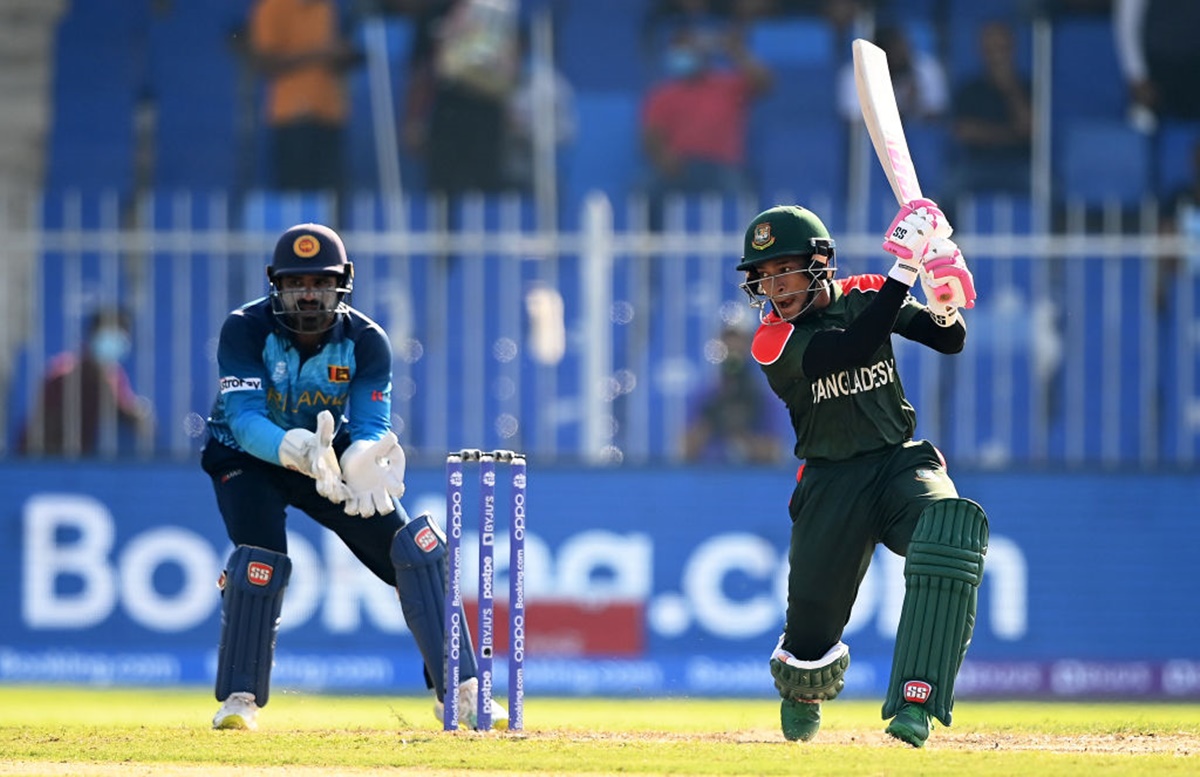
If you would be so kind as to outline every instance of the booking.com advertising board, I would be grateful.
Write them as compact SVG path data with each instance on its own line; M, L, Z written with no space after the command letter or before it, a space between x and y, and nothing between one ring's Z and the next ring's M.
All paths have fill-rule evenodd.
M785 469L583 469L544 467L529 461L526 549L527 693L552 695L774 696L766 662L781 629L786 587L790 473ZM1196 511L1200 487L1194 475L957 473L960 492L984 505L991 519L991 539L974 640L958 684L959 697L1120 697L1200 699L1200 526ZM0 488L7 498L0 514L0 683L45 682L103 685L212 685L220 621L218 578L230 549L207 480L195 465L7 463L0 471ZM282 617L272 687L346 692L413 693L424 690L419 659L393 590L368 574L333 536L298 513L289 520L293 570ZM852 652L846 696L880 697L885 690L903 590L903 560L881 550L864 581L844 637ZM445 520L445 475L435 468L410 470L405 507ZM474 533L467 532L464 579L468 592L475 586ZM497 543L497 592L507 591L504 532ZM501 489L497 504L503 530L508 505ZM505 687L504 661L499 660L498 686ZM497 649L508 650L501 626ZM466 527L476 519L468 505Z

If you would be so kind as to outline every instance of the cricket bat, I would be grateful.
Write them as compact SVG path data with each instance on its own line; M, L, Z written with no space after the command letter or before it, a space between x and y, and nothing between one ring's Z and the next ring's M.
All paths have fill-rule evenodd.
M896 101L885 51L865 39L855 39L852 44L852 49L856 89L865 125L879 160L899 204L922 198L922 192L912 160Z
M853 59L856 89L865 125L879 160L898 203L902 205L923 196L901 121L885 52L873 43L863 39L855 39L852 44ZM935 294L936 302L945 306L950 291L944 286L938 286Z

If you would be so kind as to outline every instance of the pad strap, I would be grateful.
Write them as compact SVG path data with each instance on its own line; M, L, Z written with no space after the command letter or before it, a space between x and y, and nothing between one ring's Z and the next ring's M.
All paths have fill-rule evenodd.
M782 647L783 641L782 636L770 660L770 669L777 689L783 699L797 701L822 701L834 699L845 686L844 676L850 662L848 646L839 641L822 657L814 661L805 661L798 659Z
M988 521L981 507L970 500L954 498L937 501L926 508L920 516L906 555L905 571L906 591L897 633L891 676L883 708L883 719L893 718L903 703L923 704L927 710L945 725L951 725L955 680L973 633L978 591L982 578L988 539Z
M234 692L251 692L259 708L265 706L269 698L269 682L284 593L291 572L291 561L286 555L259 547L240 545L232 552L220 582L222 590L222 624L218 655L215 693L217 700L223 702Z
M423 657L428 678L432 680L437 699L443 701L446 689L444 653L445 613L445 590L447 574L446 545L444 535L428 514L422 514L401 528L393 538L390 556L395 569L397 590L405 620ZM462 626L459 682L477 676L470 634L464 615L460 620Z

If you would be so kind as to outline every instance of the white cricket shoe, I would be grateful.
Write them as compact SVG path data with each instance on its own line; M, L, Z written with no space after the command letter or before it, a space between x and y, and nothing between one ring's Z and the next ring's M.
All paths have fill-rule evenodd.
M475 730L478 724L478 682L476 678L469 678L459 684L458 691L460 728ZM492 729L508 730L509 717L505 708L496 701L494 697L491 701ZM440 722L444 721L444 705L442 701L435 701L434 708L435 717Z
M234 692L226 699L214 717L213 724L213 729L230 729L253 730L257 728L256 716L259 709L253 694L246 692Z

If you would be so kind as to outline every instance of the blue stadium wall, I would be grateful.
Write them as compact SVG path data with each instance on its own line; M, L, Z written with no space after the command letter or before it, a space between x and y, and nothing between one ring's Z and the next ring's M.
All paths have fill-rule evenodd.
M529 490L527 691L533 695L774 696L765 662L781 628L785 584L789 469L585 469L545 467L532 461ZM1195 474L956 473L961 493L986 505L993 535L973 646L959 683L960 697L1080 697L1200 698L1199 529L1195 515L1200 489ZM7 495L0 522L0 683L45 682L103 685L211 685L219 627L219 597L215 584L229 549L207 480L195 465L7 463L0 470L0 490ZM392 590L364 572L333 537L299 514L288 523L294 563L272 687L374 693L411 693L423 690L419 659ZM845 636L853 654L846 695L877 698L884 692L903 587L902 560L881 551L871 568ZM409 474L408 510L445 516L443 472L419 468Z

